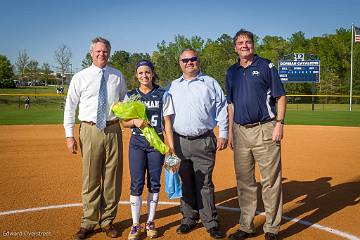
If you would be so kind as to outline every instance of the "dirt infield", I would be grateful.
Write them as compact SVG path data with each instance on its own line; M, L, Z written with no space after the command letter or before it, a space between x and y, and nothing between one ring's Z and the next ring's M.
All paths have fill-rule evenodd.
M283 168L284 218L280 234L283 239L314 239L318 240L339 239L360 239L360 233L360 128L344 127L285 126L285 138L282 144ZM41 126L0 126L0 239L71 239L72 234L78 230L81 214L80 199L81 181L81 163L80 154L70 155L65 148L64 133L62 125L43 125ZM216 199L219 209L221 227L228 235L238 228L239 211L236 195L236 185L231 150L218 152L213 180L216 187ZM210 239L201 224L193 231L186 235L178 236L175 231L180 222L178 201L169 201L162 189L160 199L163 203L159 205L156 223L162 236L158 239ZM127 239L131 224L131 216L129 204L121 202L115 223L122 234L118 239ZM127 155L127 145L130 133L124 131L124 169L122 201L128 201L129 195L129 175ZM263 216L259 214L255 220L257 228L257 236L250 239L264 239L262 230ZM98 232L89 239L106 239L105 233ZM142 209L142 223L146 218L146 204ZM263 213L263 206L259 201L257 210ZM22 212L21 209L33 209Z

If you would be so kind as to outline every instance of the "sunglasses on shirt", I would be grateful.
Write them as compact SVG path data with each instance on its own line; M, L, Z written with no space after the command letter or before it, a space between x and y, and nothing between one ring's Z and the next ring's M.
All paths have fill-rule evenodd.
M198 57L195 56L190 58L184 58L180 60L184 63L188 63L189 61L194 62L198 61Z

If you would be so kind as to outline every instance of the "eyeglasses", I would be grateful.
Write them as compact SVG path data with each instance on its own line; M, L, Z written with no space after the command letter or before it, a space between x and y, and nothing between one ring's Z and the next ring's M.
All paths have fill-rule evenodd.
M194 62L198 61L198 57L195 56L190 58L184 58L180 60L184 63L188 63L189 61Z

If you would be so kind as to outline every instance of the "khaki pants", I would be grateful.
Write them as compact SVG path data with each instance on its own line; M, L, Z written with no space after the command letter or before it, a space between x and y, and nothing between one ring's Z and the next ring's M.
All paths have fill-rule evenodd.
M262 195L266 216L266 221L263 227L264 232L278 233L282 215L282 196L281 152L280 145L272 142L272 133L276 122L270 122L250 128L246 128L238 124L234 124L234 162L237 181L238 200L241 212L240 217L240 229L248 233L255 232L255 228L253 222L257 206L257 187L255 177L255 162L257 162L259 167L261 179L262 191Z
M93 125L82 123L80 129L80 144L82 155L82 161L83 165L82 178L83 182L82 189L82 193L83 215L81 223L81 227L92 229L98 224L102 227L104 227L113 221L116 215L121 192L121 187L123 167L122 134L119 124L110 125L103 130L105 131L100 131Z

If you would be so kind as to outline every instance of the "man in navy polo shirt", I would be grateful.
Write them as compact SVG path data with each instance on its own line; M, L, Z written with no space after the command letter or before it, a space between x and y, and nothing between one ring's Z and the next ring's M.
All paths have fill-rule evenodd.
M228 69L226 80L226 85L229 116L229 146L234 150L234 161L237 183L239 204L241 211L240 220L240 230L230 235L230 239L242 240L254 235L255 229L253 222L257 205L257 187L255 177L255 162L258 163L261 177L262 195L266 216L266 221L263 227L266 240L277 240L282 214L282 198L280 141L283 137L283 128L286 106L286 98L284 89L275 66L268 60L260 57L254 53L254 38L251 32L242 29L234 36L235 51L239 56L239 61Z

